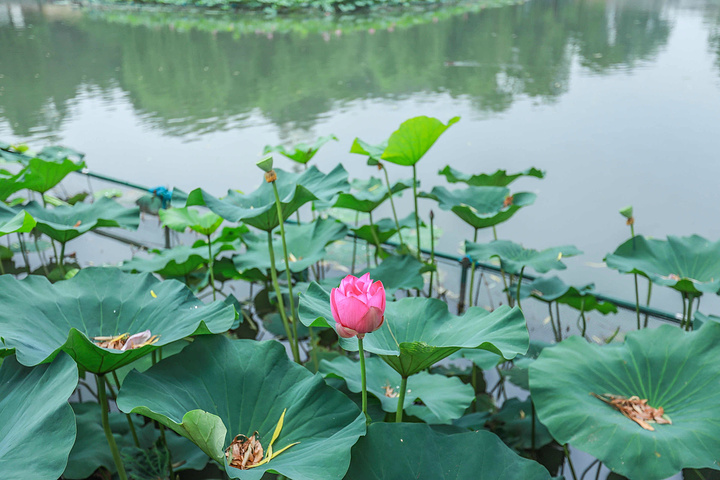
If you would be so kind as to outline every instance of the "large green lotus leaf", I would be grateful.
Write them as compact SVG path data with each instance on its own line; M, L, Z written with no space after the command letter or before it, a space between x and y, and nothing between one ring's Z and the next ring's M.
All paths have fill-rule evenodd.
M459 121L461 117L452 117L446 125L436 118L424 116L418 116L405 121L400 126L389 138L387 146L382 154L381 159L400 165L411 166L416 164L433 145L436 141L450 126Z
M336 201L332 207L337 208L343 208L366 213L372 212L390 197L387 187L382 180L372 177L368 180L354 180L351 182L352 192L341 192ZM393 195L412 187L412 179L398 181L391 186L391 191Z
M156 420L193 441L214 460L225 466L224 451L237 434L250 435L257 430L265 451L283 411L287 409L282 430L272 448L276 451L294 442L299 442L260 467L244 470L226 467L229 477L247 480L259 480L268 469L294 479L322 480L342 478L350 462L350 448L365 431L365 419L355 404L340 392L326 385L321 376L311 374L307 369L290 361L283 345L276 341L228 340L220 335L197 339L181 353L162 361L144 373L130 372L117 399L120 411L138 413Z
M450 424L452 420L461 417L474 399L474 393L471 386L462 382L459 378L421 372L409 377L403 407L408 413L425 420L428 414L439 423ZM385 412L396 412L398 404L398 392L402 378L396 371L380 358L374 356L366 359L367 391L379 399ZM350 391L357 393L361 391L360 363L341 355L331 361L322 360L319 372L325 376L332 376L344 379ZM421 401L423 405L415 405L416 398Z
M307 164L314 156L320 148L331 140L338 141L338 139L335 135L332 134L317 138L312 144L302 143L297 144L290 148L287 148L282 145L274 146L266 145L263 151L263 154L274 152L277 152L298 163L303 164Z
M627 333L625 343L600 346L588 343L580 337L572 337L551 348L546 348L530 367L530 387L539 418L559 443L567 443L594 456L615 472L632 479L653 480L665 479L685 468L720 468L720 402L720 373L717 368L720 358L720 324L710 322L695 332L687 333L669 325ZM655 424L654 431L645 430L617 410L591 395L592 393L640 397L656 408L662 407L673 425Z
M376 243L376 237L380 244L384 244L397 233L397 228L393 219L389 218L384 218L377 221L372 225L364 225L360 227L352 229L353 233L359 238L373 245ZM401 229L411 228L415 228L415 219L414 212L405 217L398 220ZM424 226L423 222L420 227Z
M599 301L595 295L595 291L594 284L589 284L579 287L574 287L567 284L556 276L551 277L541 277L527 283L521 285L520 296L523 299L531 296L536 299L545 302L556 302L568 305L575 309L587 312L595 310L604 315L611 313L617 313L617 307L612 303L605 301ZM511 294L515 296L516 292L515 287L510 289Z
M483 430L448 435L434 431L427 424L403 423L374 423L369 426L367 435L359 440L352 450L352 461L345 480L464 480L472 479L533 480L547 480L551 478L546 469L538 463L521 457L508 448L496 435Z
M196 189L189 194L187 205L205 205L215 213L231 222L242 222L268 232L279 225L274 193L272 185L264 181L261 185L251 193L246 195L230 189L226 198L219 199L200 189ZM327 176L313 166L298 174L276 169L277 178L276 183L282 206L283 221L308 202L318 200L331 203L339 191L348 191L347 171L339 164Z
M523 176L528 176L541 179L545 177L545 172L536 168L532 168L513 174L508 174L506 170L500 169L491 174L480 174L472 175L461 172L449 166L447 166L438 172L441 175L445 176L449 183L465 183L472 186L494 186L505 187L517 179Z
M49 364L31 368L20 365L14 357L5 358L0 367L0 470L3 480L56 480L64 471L68 457L76 437L76 426L73 411L67 401L77 386L79 370L71 358L63 354Z
M117 227L134 230L138 228L140 220L138 208L128 208L123 206L111 199L103 197L92 203L81 203L71 206L62 206L47 208L36 202L31 202L20 208L26 210L37 222L36 228L41 232L60 242L65 243L91 230L101 227Z
M511 195L509 189L505 187L477 186L470 186L463 189L450 191L444 187L438 186L433 188L430 194L424 193L421 196L437 200L441 209L451 211L474 228L486 228L499 224L508 220L522 207L533 204L536 197L535 193L522 192Z
M112 473L116 473L116 467L101 424L101 411L98 403L82 403L72 404L77 425L77 438L70 453L67 466L62 477L69 480L89 478L98 468L103 467ZM203 469L210 459L190 441L167 431L166 436L174 463L178 464L174 470L179 471L189 469ZM121 451L135 448L126 415L118 412L110 412L109 421L116 443ZM131 415L141 448L150 449L161 434L152 423L144 424L142 416Z
M205 305L192 295L191 291L181 283L173 280L161 281L150 274L129 274L114 268L88 268L80 271L72 279L52 284L44 277L32 276L19 280L9 275L0 276L0 330L8 347L15 348L19 363L31 366L51 360L60 350L69 353L81 367L92 373L103 374L128 364L158 348L190 335L226 332L232 325L236 316L234 308L221 302ZM159 337L158 343L123 352L99 347L91 339L98 336L112 336L126 333L135 334L146 330Z
M185 207L186 208L179 208L163 209L158 212L162 225L183 233L187 228L206 236L210 235L216 231L218 227L222 224L223 218L212 212L208 212L201 214L198 210Z
M348 228L341 222L330 218L326 219L321 218L313 222L300 224L289 224L285 226L286 241L290 260L290 271L295 272L301 272L324 257L326 252L326 246L330 243L344 238L347 234ZM236 268L241 271L256 269L265 272L271 267L267 235L262 233L261 235L246 235L243 240L247 246L247 251L234 257L234 263ZM285 263L281 238L277 236L272 239L277 271L285 271Z
M635 236L621 245L605 258L606 265L623 273L631 273L643 275L654 283L692 294L707 293L717 293L720 289L720 241L712 242L696 235L686 237L667 236L667 240L652 239L642 236Z
M462 348L480 348L492 351L508 359L527 352L529 340L525 319L519 308L500 307L491 313L479 307L471 307L461 317L450 314L446 303L435 298L410 297L386 304L385 321L381 328L365 336L364 347L366 351L379 355L403 376L409 376L425 369ZM335 322L330 307L330 294L317 284L312 282L306 293L300 295L299 318L305 326L334 326ZM346 350L357 351L357 338L340 338L340 345Z
M530 267L540 273L545 273L551 270L563 270L568 267L560 260L564 257L571 257L583 253L574 246L570 245L549 248L541 251L525 248L521 245L507 240L497 240L482 244L465 241L465 251L468 256L476 261L487 261L494 257L499 257L505 272L518 275L523 267Z
M0 210L0 237L12 233L26 233L31 231L35 227L36 223L35 219L25 211L17 213L1 204L2 208Z
M368 156L368 165L376 165L381 158L383 153L388 145L388 140L384 141L379 144L374 145L364 141L359 138L355 138L350 151L352 153Z

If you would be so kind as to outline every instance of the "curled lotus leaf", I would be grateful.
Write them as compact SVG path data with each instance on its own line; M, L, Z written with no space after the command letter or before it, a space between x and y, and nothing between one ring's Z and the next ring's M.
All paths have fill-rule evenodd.
M55 480L60 477L65 469L71 449L76 438L75 416L68 400L78 384L78 368L66 354L60 354L52 363L32 368L24 367L12 356L4 359L0 368L0 419L0 471L3 479L14 480L28 479L39 480ZM42 455L35 454L40 450Z
M273 185L265 181L249 195L230 189L226 197L219 199L201 189L194 190L188 195L187 206L196 205L205 205L218 215L231 222L243 222L264 231L270 231L279 225ZM333 202L338 193L348 189L347 173L342 165L338 165L326 175L313 166L301 173L293 173L278 169L274 169L277 175L276 184L280 200L283 221L308 202L319 200L326 203Z
M512 194L508 188L488 186L480 187L470 186L463 189L449 190L441 186L437 186L429 193L422 193L421 196L437 200L441 209L451 211L472 227L478 229L490 227L509 220L520 208L533 204L536 197L535 193L523 192Z
M551 277L541 277L536 279L529 283L525 283L521 286L520 295L521 299L531 297L544 302L556 302L567 305L575 309L587 312L595 310L604 315L611 313L617 313L617 306L610 302L598 300L595 294L594 284L589 284L578 287L570 286L556 276ZM510 288L511 295L516 296L516 287Z
M618 247L613 253L606 256L605 261L608 267L615 269L622 273L632 273L642 275L656 284L670 287L682 293L697 295L704 293L717 293L720 289L720 241L713 242L696 235L686 237L668 236L667 240L653 239L638 235L628 240Z
M212 212L200 213L198 210L185 207L183 208L177 208L163 209L158 212L159 217L162 222L162 226L166 226L178 232L183 232L188 228L203 235L208 236L215 232L223 222L223 218Z
M482 244L465 241L465 253L477 262L487 261L495 257L499 258L504 271L513 274L519 274L523 268L528 267L532 268L539 273L545 273L551 270L563 270L567 268L561 259L582 254L582 251L571 245L548 248L540 251L523 247L522 245L506 240L497 240Z
M373 211L389 198L390 194L387 187L382 180L372 177L367 180L352 180L351 185L352 191L340 193L336 201L332 206L335 208L343 208L361 212L369 213ZM398 181L391 185L390 190L394 195L407 189L412 188L412 179Z
M474 399L474 392L471 386L462 382L459 378L421 372L409 377L403 407L407 414L412 415L434 424L449 424L455 419L461 417ZM384 412L395 412L397 408L401 376L379 357L374 356L366 359L367 392L379 399ZM357 393L361 391L361 379L359 363L344 356L339 356L331 361L321 360L319 372L326 377L342 378L346 383L350 391ZM416 404L416 400L420 400L422 405Z
M352 448L352 461L345 480L456 480L479 479L528 480L550 480L550 473L539 463L521 457L511 450L494 434L483 430L449 434L445 434L435 431L427 424L411 423L374 423L369 426L367 434Z
M0 237L13 233L26 233L31 231L35 227L36 223L34 218L24 210L17 213L8 208L9 209L2 208L0 211Z
M313 222L300 224L290 224L285 226L286 241L290 260L290 271L295 272L301 272L322 259L326 253L326 245L346 237L348 230L347 226L337 220L321 218ZM253 269L258 269L264 274L271 266L268 244L268 239L266 234L257 235L249 234L243 238L247 248L246 252L234 257L235 267L242 272ZM273 246L276 269L281 272L285 270L285 263L283 251L282 240L279 236L273 236Z
M491 312L479 307L471 307L461 317L450 314L446 303L434 298L410 297L386 304L385 321L381 328L365 336L363 349L380 356L400 374L407 377L423 370L463 348L483 348L509 359L527 351L529 338L525 320L520 309L502 306ZM335 326L330 306L330 294L318 284L312 283L300 298L299 315L301 322L307 326ZM358 351L357 338L340 338L340 344L345 350Z
M267 154L273 152L277 152L294 161L301 164L307 164L315 155L320 148L330 141L338 141L338 139L335 135L331 134L330 135L319 137L311 144L302 142L288 148L282 145L274 146L268 145L263 149L263 154Z
M230 340L221 336L199 337L180 353L160 362L143 373L133 371L126 377L118 398L118 406L121 411L141 414L157 421L192 441L213 459L223 466L230 477L246 480L258 480L269 470L300 480L338 480L343 478L350 461L350 448L365 431L365 418L353 401L325 383L320 375L314 375L305 368L290 361L284 347L277 341ZM272 448L276 451L294 445L259 467L242 470L227 466L224 452L238 434L250 436L257 430L262 445L266 450L280 418L286 409L282 428Z
M220 302L207 305L193 296L186 286L175 280L160 281L151 274L129 274L114 268L89 268L79 271L72 279L52 284L44 277L32 276L19 280L9 275L0 276L0 330L8 348L15 348L18 361L24 365L32 366L49 361L62 351L69 353L83 369L93 373L103 374L128 364L158 348L190 335L225 332L231 327L237 315L233 307ZM96 337L107 336L112 337L126 333L135 334L147 330L158 337L157 343L123 351L100 347L92 340Z
M140 223L139 209L135 207L129 208L123 206L109 198L103 197L92 203L80 203L73 205L61 206L46 208L36 202L30 202L26 205L17 208L26 210L37 222L36 228L40 232L61 243L65 243L91 230L102 227L117 227L136 231Z
M529 369L530 387L539 418L558 442L567 443L596 457L614 472L631 479L658 480L670 477L684 468L719 468L720 438L717 434L720 423L720 373L717 368L720 358L720 323L710 322L695 332L684 332L668 325L628 333L623 344L591 345L579 337L572 337L551 348L545 348ZM649 406L662 409L672 424L651 424L654 430L646 430L618 410L594 396L607 394L646 400Z
M381 159L383 153L387 147L388 143L387 140L375 145L364 141L356 137L351 147L350 153L364 155L368 157L368 165L377 165Z
M505 187L517 179L524 176L533 177L540 179L544 178L546 172L535 168L531 168L517 173L508 174L506 170L500 169L491 174L476 174L472 175L461 172L453 168L448 165L437 173L444 175L449 183L465 183L472 186L492 186Z

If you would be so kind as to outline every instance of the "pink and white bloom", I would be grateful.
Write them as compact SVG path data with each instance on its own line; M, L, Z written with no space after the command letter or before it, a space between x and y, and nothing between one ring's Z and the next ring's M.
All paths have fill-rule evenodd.
M384 287L380 281L373 282L368 272L360 278L349 275L342 280L340 286L332 289L330 297L332 313L336 323L336 328L338 335L344 338L349 338L356 336L361 339L367 334L380 328L384 320L384 314L386 303L386 296Z
M137 333L129 337L124 345L120 350L125 351L133 349L143 345L151 340L152 337L150 329L142 332Z

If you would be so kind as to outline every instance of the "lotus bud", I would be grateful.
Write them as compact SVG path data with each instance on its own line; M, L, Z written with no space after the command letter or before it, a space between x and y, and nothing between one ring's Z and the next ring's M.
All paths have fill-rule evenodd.
M340 286L331 290L331 310L336 323L336 329L339 336L345 338L356 336L361 339L367 334L379 329L383 323L386 303L386 296L383 284L379 281L373 282L367 273L359 278L349 275L342 280Z

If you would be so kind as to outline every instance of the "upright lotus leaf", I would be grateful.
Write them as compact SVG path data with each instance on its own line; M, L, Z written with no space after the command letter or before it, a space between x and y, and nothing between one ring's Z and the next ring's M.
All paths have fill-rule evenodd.
M432 417L432 423L450 424L453 419L460 418L475 398L472 386L463 383L459 378L421 372L409 377L403 407L408 414L416 416L427 421ZM378 398L385 412L395 412L397 408L401 376L391 367L380 358L374 356L366 359L367 392ZM361 380L359 363L341 355L331 361L322 360L319 372L326 377L330 376L344 379L350 391L357 393L361 391ZM414 404L419 398L421 405Z
M444 187L438 186L433 188L430 194L423 193L419 196L435 199L439 203L440 209L452 211L465 222L477 229L490 227L506 221L512 217L520 208L533 204L536 197L535 193L523 192L512 194L507 187L472 186L459 190L448 190Z
M539 273L545 273L551 270L563 270L568 267L560 260L565 257L571 257L583 253L574 246L570 245L549 248L541 251L525 248L521 245L507 240L497 240L482 244L465 241L465 253L476 261L486 261L498 256L505 271L512 274L519 274L522 268L530 267Z
M55 480L62 475L76 436L75 417L68 401L78 383L78 370L71 358L64 354L58 356L53 363L33 368L24 367L13 357L6 358L0 367L0 448L0 470L3 479L14 480L26 479L39 480Z
M348 193L344 192L340 193L336 202L332 206L336 208L343 208L361 212L369 213L373 211L390 197L387 187L379 178L372 177L368 180L353 180L351 183L352 191ZM398 181L392 185L390 189L393 195L412 187L412 180L408 179Z
M411 423L374 423L369 426L367 435L361 438L352 450L352 461L345 480L456 480L479 479L528 480L550 480L550 476L546 469L538 463L521 457L508 448L497 436L484 430L446 435L435 431L425 424Z
M536 168L532 168L513 174L508 174L506 170L500 169L491 174L480 174L472 175L461 172L453 168L448 165L443 169L439 171L439 174L445 176L449 183L465 183L472 186L494 186L505 187L517 179L524 176L534 177L540 179L544 178L545 172Z
M697 295L704 293L717 293L720 289L720 241L712 242L696 235L685 237L668 236L666 240L652 239L638 235L628 240L605 258L606 265L623 273L631 273L643 275L656 284L670 287L682 293Z
M418 116L403 122L398 129L389 137L387 146L382 154L381 159L400 165L409 166L415 165L433 145L436 141L450 126L459 121L461 117L452 117L446 125L436 118L424 116Z
M365 336L364 350L379 355L401 375L407 377L425 369L462 348L480 348L492 351L508 359L527 351L529 340L528 332L521 309L502 306L491 313L479 307L471 307L461 316L455 316L449 313L448 306L445 302L432 298L412 297L386 303L385 322L380 329ZM306 292L300 296L299 319L307 326L335 326L330 306L330 294L317 284L313 282ZM352 352L357 350L357 338L340 338L341 347Z
M375 145L370 144L364 141L356 137L351 147L350 153L353 153L368 156L368 165L377 165L388 145L388 140L384 141L379 144Z
M126 378L117 400L120 411L138 413L157 421L194 442L213 459L224 466L229 477L247 480L259 480L268 469L297 480L326 480L343 478L350 461L350 448L365 431L365 419L354 402L338 391L326 385L321 376L312 374L305 368L290 361L284 347L277 341L230 340L221 336L214 336L197 339L179 354L164 360L143 373L131 372ZM274 452L295 444L261 466L244 470L227 466L224 452L237 434L250 435L257 431L265 452L281 416L286 409L284 420L279 436L273 445Z
M573 337L551 348L546 348L530 367L530 387L539 418L558 442L567 443L596 457L614 472L633 479L656 480L668 478L684 468L719 468L720 437L717 433L720 422L720 373L717 368L720 358L720 324L710 322L694 333L685 333L669 325L629 332L623 344L597 345L587 343L583 338ZM611 406L592 395L611 394L646 399L649 406L662 409L673 424L649 424L654 430L647 430Z
M0 204L0 237L13 233L26 233L31 231L35 227L36 223L34 218L24 210L18 213L1 203Z
M326 245L346 237L348 230L347 226L340 222L331 218L325 219L321 218L313 222L300 224L290 224L285 226L286 240L290 262L290 271L295 272L300 272L322 259L326 253ZM244 240L248 251L234 257L234 263L236 268L241 271L259 269L264 276L271 265L269 254L267 235L254 235L250 234L245 236ZM273 248L275 253L276 269L281 272L285 270L282 241L280 237L273 237Z
M268 145L263 149L263 154L274 152L277 152L298 163L303 164L307 164L314 156L320 148L331 140L338 141L338 139L335 135L332 134L317 138L312 144L302 143L297 144L291 148L287 148L282 145L274 146Z
M523 299L531 296L536 299L545 302L556 302L568 305L572 308L586 312L595 310L604 315L611 313L617 313L617 308L613 303L605 301L599 301L595 295L594 284L589 284L579 287L575 287L568 285L556 276L551 277L540 277L529 283L521 285L520 296ZM516 295L516 292L511 288L511 295Z
M61 182L69 173L83 169L87 165L82 161L77 163L69 159L65 159L57 161L34 157L29 159L26 166L14 175L9 177L0 179L0 200L4 200L14 193L27 189L43 194Z
M375 236L382 245L391 239L397 232L397 227L393 219L389 218L384 218L377 221L372 225L364 225L360 227L352 229L353 233L359 238L371 244L376 244ZM401 229L411 228L415 228L415 217L413 212L407 216L399 220L399 225ZM421 221L421 227L426 226Z
M188 196L187 205L205 205L215 213L231 222L242 221L261 230L270 231L279 225L274 193L272 184L264 182L251 193L246 195L230 189L226 198L219 199L200 189L193 190ZM326 175L313 166L298 174L275 169L277 176L276 184L281 202L283 221L308 202L318 200L325 202L332 202L338 192L345 191L349 188L346 169L339 165Z
M45 208L37 202L31 202L21 208L27 211L37 222L36 229L59 242L65 243L91 230L101 227L116 227L135 230L139 227L139 208L127 208L108 198L101 198L90 204L82 203L71 206L62 206L50 208Z
M129 274L113 268L88 268L80 271L72 279L52 284L45 277L31 276L20 280L8 275L0 276L0 330L8 347L16 349L18 361L24 365L32 366L52 360L61 350L69 353L81 367L92 373L103 374L128 364L162 346L191 335L226 332L237 318L234 308L221 302L206 305L196 298L186 286L174 280L161 281L150 274ZM101 336L116 336L126 333L135 334L146 330L159 337L157 343L123 351L99 347L91 339Z
M188 228L203 235L208 236L214 233L223 222L223 218L212 212L207 212L202 215L197 209L183 208L173 208L160 210L158 214L163 225L179 232L184 232Z

